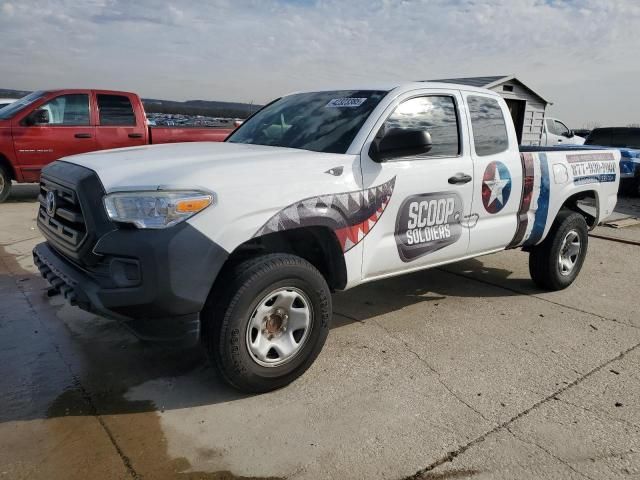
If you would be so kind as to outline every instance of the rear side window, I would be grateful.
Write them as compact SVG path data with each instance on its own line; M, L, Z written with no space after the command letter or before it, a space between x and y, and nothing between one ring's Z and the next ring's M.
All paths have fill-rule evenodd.
M385 130L396 128L426 130L431 136L433 146L429 152L417 157L448 156L457 156L460 152L458 120L454 98L447 96L426 96L413 98L401 103L389 117L384 124Z
M132 126L136 124L134 112L130 99L126 96L116 95L98 94L97 98L100 122L101 126Z
M504 117L498 101L492 98L476 96L468 96L467 100L471 119L475 149L477 156L486 156L500 153L508 149L508 136Z

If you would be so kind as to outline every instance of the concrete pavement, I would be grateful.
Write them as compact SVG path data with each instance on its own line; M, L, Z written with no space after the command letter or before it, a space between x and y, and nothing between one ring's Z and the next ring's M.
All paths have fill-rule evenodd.
M46 287L32 266L30 249L41 240L35 227L34 187L18 187L15 200L0 207L0 479L45 478L245 479L250 478L337 479L640 478L640 300L637 294L640 247L601 239L591 239L587 261L575 285L563 292L542 293L529 282L526 254L512 251L366 285L334 296L335 321L325 348L311 370L289 387L261 396L244 396L222 385L198 348L184 350L140 343L117 323L91 315L46 296Z

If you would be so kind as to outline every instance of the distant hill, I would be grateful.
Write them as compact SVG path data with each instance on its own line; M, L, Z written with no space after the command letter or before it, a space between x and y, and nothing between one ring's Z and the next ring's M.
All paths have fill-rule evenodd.
M157 99L149 99L143 98L142 100L146 111L150 113L164 113L188 115L200 115L210 117L237 118L246 118L262 106L257 105L235 102L227 102L200 100L191 100L182 102ZM9 89L0 89L0 97L9 98L20 98L30 93L30 91L15 90Z

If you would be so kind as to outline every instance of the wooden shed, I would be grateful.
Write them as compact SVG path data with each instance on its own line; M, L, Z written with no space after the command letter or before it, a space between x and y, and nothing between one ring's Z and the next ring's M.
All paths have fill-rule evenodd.
M469 77L463 78L439 79L433 81L453 83L489 89L499 94L505 99L511 113L520 145L540 145L542 136L544 118L547 106L553 104L512 75L502 76Z

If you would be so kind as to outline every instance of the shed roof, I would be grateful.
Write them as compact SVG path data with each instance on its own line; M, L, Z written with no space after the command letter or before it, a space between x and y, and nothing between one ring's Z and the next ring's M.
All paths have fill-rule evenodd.
M458 84L483 88L487 88L489 89L497 85L510 81L516 81L534 94L546 103L551 104L553 103L549 101L529 87L514 75L493 75L495 76L467 77L445 79L429 80L429 81Z

